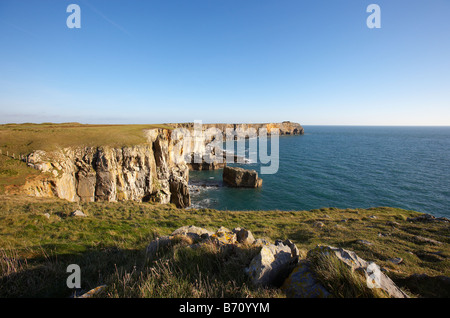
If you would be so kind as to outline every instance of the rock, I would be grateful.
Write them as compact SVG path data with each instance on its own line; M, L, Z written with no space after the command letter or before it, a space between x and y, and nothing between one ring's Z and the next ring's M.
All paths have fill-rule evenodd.
M291 249L291 253L292 257L293 258L298 260L300 256L300 253L298 248L297 247L291 240L287 239L282 242L282 243L287 246ZM275 242L275 245L277 245L277 242Z
M226 245L235 244L237 241L237 237L235 233L224 227L220 227L212 236L211 234L211 239L215 244L222 245Z
M294 269L287 279L285 281L281 289L285 292L287 297L292 298L326 298L331 296L331 295L315 277L314 273L310 269L310 264L307 260L302 260Z
M418 242L419 243L426 243L434 245L442 245L443 243L439 241L432 239L421 236L414 236L414 240Z
M318 221L314 222L313 225L315 227L322 228L326 225L322 222Z
M102 285L90 290L82 295L75 298L90 298L102 292L106 286L107 285Z
M189 237L196 241L201 239L205 239L213 235L213 232L209 231L206 229L199 227L191 225L192 226L184 226L172 232L172 236L180 235L184 235Z
M258 173L254 170L247 170L242 168L236 167L232 167L226 166L223 170L223 182L229 186L233 187L237 187L256 188L262 186L262 179L258 178Z
M253 245L256 246L258 246L263 247L261 246L266 246L270 245L270 242L269 241L265 239L258 238L254 241Z
M373 243L369 241L365 240L357 240L356 242L360 244L366 245L370 246L374 244Z
M316 253L321 253L325 255L332 253L339 259L350 267L354 270L358 271L359 270L363 271L368 279L368 283L374 284L378 288L380 288L386 292L390 297L397 298L409 298L390 278L380 271L375 271L376 275L373 276L374 271L373 268L378 268L375 263L366 261L358 256L355 252L347 250L341 248L337 248L329 246L319 246L314 249L308 252L308 258L312 256Z
M403 259L399 257L395 257L397 258L388 259L388 261L396 265L398 265L403 262Z
M255 239L252 233L249 231L243 228L236 228L231 231L236 234L236 238L239 243L241 244L250 245L254 243Z
M174 180L169 182L170 185L171 201L173 203L179 208L185 208L190 206L191 204L188 184L182 180Z
M87 215L83 213L83 212L79 210L76 210L72 212L71 215L71 216L80 217L86 217Z
M400 223L393 221L388 221L387 220L386 225L395 226L400 226Z
M48 219L50 219L50 214L48 213L44 213L46 214L42 214Z
M443 222L447 223L450 222L447 218L443 217L437 218L429 214L423 214L419 216L412 218L407 218L407 221L410 222Z
M188 188L188 167L182 159L182 154L173 152L177 141L171 138L171 131L167 129L151 129L144 132L149 142L133 146L119 148L107 146L95 147L70 147L51 152L37 151L30 154L27 158L28 165L43 172L52 173L52 177L29 178L24 186L24 191L30 195L40 197L59 197L73 202L114 201L125 201L130 200L140 202L150 201L165 204L171 202L180 207L186 207L191 203Z
M293 257L298 251L294 251L288 246L280 242L276 244L263 245L258 255L255 256L246 270L246 272L250 277L254 285L271 286L281 286L286 277L288 276L298 261L298 257Z

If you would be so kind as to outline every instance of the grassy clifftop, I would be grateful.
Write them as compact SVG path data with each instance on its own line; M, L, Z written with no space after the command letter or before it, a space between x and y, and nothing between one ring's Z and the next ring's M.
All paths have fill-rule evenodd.
M58 147L85 146L117 146L117 147L134 145L147 142L142 130L156 128L164 128L171 129L166 125L93 125L74 123L68 123L58 124L50 123L36 124L27 123L23 124L10 124L0 125L0 148L3 154L9 153L18 155L23 154L27 154L35 150L54 150Z
M304 253L319 244L346 248L354 251L361 257L369 261L374 261L386 270L387 275L412 296L448 297L448 291L429 277L419 283L410 275L423 274L433 277L450 275L449 256L449 225L443 222L413 222L407 219L421 216L417 212L391 208L353 209L344 210L331 208L308 211L256 211L250 212L176 209L173 205L156 205L135 202L117 203L98 202L82 205L55 199L39 199L16 196L0 196L0 244L1 248L0 267L0 296L53 296L66 297L72 292L65 285L67 277L66 266L73 263L80 265L82 272L82 288L86 290L104 284L108 286L103 297L284 297L281 290L252 287L244 272L244 268L255 254L253 249L225 253L215 250L197 251L181 246L155 260L148 260L144 249L155 237L168 234L183 225L194 225L213 230L223 226L230 228L244 227L253 232L256 237L270 239L291 239ZM76 209L81 209L88 217L80 218L69 216ZM399 264L394 264L389 260L399 257L404 260Z

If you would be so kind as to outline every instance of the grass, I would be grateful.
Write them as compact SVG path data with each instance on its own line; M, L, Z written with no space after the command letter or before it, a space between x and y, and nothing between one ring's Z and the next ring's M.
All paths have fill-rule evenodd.
M19 159L21 155L27 155L37 149L47 151L57 150L59 148L79 146L89 146L93 147L104 146L118 147L138 145L147 142L146 138L143 131L147 129L161 128L172 129L170 126L162 124L144 125L90 125L75 123L65 123L61 124L47 123L39 124L26 123L22 124L8 124L0 125L0 194L11 193L18 193L20 187L24 185L27 179L42 176L38 171L29 167Z
M127 202L97 202L82 204L56 199L31 198L18 195L0 195L0 286L0 297L67 297L73 292L64 285L67 278L66 267L73 263L80 265L82 272L82 289L86 290L105 284L109 287L100 295L109 297L284 297L279 289L264 289L253 287L244 273L244 268L258 251L250 248L223 251L209 245L197 250L187 247L188 242L182 240L155 259L150 259L144 250L154 237L170 234L174 230L185 225L194 225L213 230L223 226L231 229L238 226L247 228L258 238L266 238L270 240L290 238L301 250L310 250L319 244L340 247L355 251L362 258L376 263L387 270L386 274L413 296L445 295L444 291L434 290L432 294L429 287L422 288L407 278L413 274L426 274L433 277L450 275L448 255L450 236L448 224L439 222L429 223L410 223L406 218L421 215L417 212L383 207L368 209L342 209L330 208L306 211L219 211L208 209L178 209L171 205L156 205L149 203ZM346 280L359 278L339 268L335 275L327 278L336 287ZM71 217L70 213L76 209L80 209L87 214L86 218ZM417 234L443 243L431 244L416 239ZM404 259L398 266L388 261L396 256ZM369 241L372 245L362 244L361 240ZM317 222L323 222L323 227L317 226ZM351 295L350 291L341 296Z
M0 155L0 194L4 194L5 192L9 192L16 193L20 192L21 188L26 182L27 178L38 177L44 175L35 169L28 167L25 162L15 159L8 157L5 155Z
M16 156L28 154L37 149L47 151L55 150L59 148L78 146L110 146L115 147L130 146L145 143L146 139L142 130L156 128L164 128L171 129L171 127L163 124L145 125L91 125L75 123L68 123L58 124L50 123L36 124L26 123L24 124L8 124L0 125L0 149L3 154L9 153L9 155L15 154Z
M318 253L311 258L311 269L315 273L317 278L321 283L334 297L341 298L388 298L388 295L378 288L370 288L367 286L365 274L360 271L353 270L347 265L341 261L334 255L330 254L327 255Z

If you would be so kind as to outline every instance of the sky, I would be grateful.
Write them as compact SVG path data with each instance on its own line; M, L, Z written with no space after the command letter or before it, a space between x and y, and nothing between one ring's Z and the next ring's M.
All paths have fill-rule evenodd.
M52 0L0 0L0 123L45 122L72 122L106 124L142 124L202 121L206 123L246 123L293 121L308 125L450 125L450 0L244 0ZM380 5L381 28L368 28L366 21L370 14L366 10L371 3ZM81 28L68 28L66 21L71 14L66 8L72 3L80 6Z

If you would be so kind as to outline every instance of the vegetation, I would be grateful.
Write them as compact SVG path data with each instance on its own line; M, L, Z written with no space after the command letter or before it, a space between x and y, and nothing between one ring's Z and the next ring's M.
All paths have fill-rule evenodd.
M171 205L156 205L149 203L127 202L123 203L99 202L80 204L62 200L2 195L0 199L0 297L68 297L73 291L66 287L66 269L69 264L79 264L82 270L82 287L85 291L105 283L107 287L100 296L107 297L284 297L281 290L252 287L244 270L258 250L250 248L231 250L219 250L212 245L197 249L188 248L189 242L182 240L155 259L150 259L146 254L146 247L156 237L169 234L174 230L185 225L194 225L214 230L222 226L232 228L240 226L251 230L255 237L272 240L289 238L302 250L312 249L318 244L341 247L355 251L362 258L373 261L385 269L390 277L413 296L447 296L446 291L427 286L410 285L409 276L413 274L426 274L430 276L449 275L449 228L447 223L439 222L426 223L408 222L407 218L419 216L420 213L391 208L353 209L342 210L331 208L309 211L255 211L251 212L221 211L206 209L178 209ZM327 275L322 277L330 284L342 291L338 296L377 296L344 289L343 282L351 280L358 282L358 274L346 271L330 260L330 267L316 270ZM83 218L69 216L75 209L80 209L88 216ZM396 266L388 260L395 257L402 257L404 261ZM432 244L417 240L418 235L439 242Z
M194 225L212 230L224 226L228 228L245 227L258 238L292 240L304 255L318 244L340 247L355 251L361 258L378 263L395 282L412 296L435 297L450 297L448 286L438 276L450 276L449 257L450 236L448 222L409 222L407 218L418 217L421 213L392 208L348 209L325 208L309 211L219 211L208 209L178 209L171 205L131 202L98 202L81 204L58 199L26 197L17 193L27 179L43 175L18 159L20 154L27 154L36 149L52 150L58 147L108 145L117 147L145 142L143 130L150 128L171 128L163 125L83 125L76 123L56 124L0 124L0 297L68 297L74 292L66 287L68 264L78 264L82 271L82 290L86 291L103 284L108 285L100 296L107 297L285 297L280 289L255 288L243 271L258 250L252 247L222 250L210 244L196 250L187 246L191 243L182 239L155 259L149 258L145 249L154 238L172 233L175 229L187 225ZM381 297L366 288L359 275L342 266L333 258L312 263L318 277L338 297ZM88 217L72 217L70 213L80 208ZM399 257L404 260L396 265L388 260ZM428 274L425 284L419 275L411 278L413 274Z
M26 123L24 124L10 124L0 125L0 149L3 154L9 153L10 155L15 154L17 158L22 154L24 155L38 149L47 151L54 150L58 147L85 146L103 146L107 145L120 147L134 145L146 142L145 136L143 132L144 129L161 128L172 129L167 125L91 125L75 123L68 123L58 124L50 123L36 124Z

